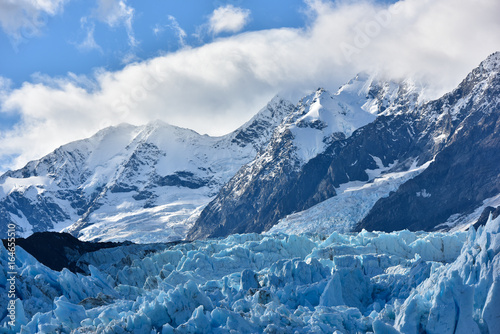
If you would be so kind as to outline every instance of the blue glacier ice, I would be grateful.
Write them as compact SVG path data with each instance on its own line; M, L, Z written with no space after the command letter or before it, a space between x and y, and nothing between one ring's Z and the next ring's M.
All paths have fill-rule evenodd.
M17 247L18 276L16 281L18 329L21 333L348 333L495 333L500 324L500 217L475 231L447 233L435 233L402 231L389 233L363 231L359 233L343 234L335 232L326 239L316 235L265 235L253 234L233 235L223 239L203 240L173 245L127 245L86 254L79 260L88 265L86 274L75 274L66 269L56 272L46 267L22 249ZM7 250L0 244L0 299L2 305L7 305ZM10 333L6 310L1 309L0 333Z

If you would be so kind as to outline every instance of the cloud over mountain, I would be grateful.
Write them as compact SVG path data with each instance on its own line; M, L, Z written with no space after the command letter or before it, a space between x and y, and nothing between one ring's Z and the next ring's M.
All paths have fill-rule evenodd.
M411 77L423 83L432 83L428 91L434 97L451 88L485 57L500 48L500 25L496 13L500 13L500 2L493 0L483 0L479 2L444 0L427 1L405 0L387 7L369 2L333 2L309 0L309 24L301 29L286 28L248 32L217 40L199 47L189 47L148 60L128 65L124 69L114 72L98 69L92 77L79 77L72 75L35 82L27 82L20 87L0 94L1 112L17 112L23 121L14 129L0 134L0 142L2 146L1 169L22 165L31 159L38 158L64 143L88 136L105 126L122 122L142 124L154 119L160 119L173 124L194 129L202 133L223 134L234 129L258 110L277 92L301 94L312 87L336 88L359 71L375 71L390 77ZM237 25L218 25L220 31L237 31ZM11 154L20 154L14 161L6 160Z

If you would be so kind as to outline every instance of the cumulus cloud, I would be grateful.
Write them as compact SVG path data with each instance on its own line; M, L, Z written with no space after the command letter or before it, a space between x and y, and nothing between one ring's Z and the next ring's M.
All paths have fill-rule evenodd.
M131 6L127 5L126 0L97 0L98 7L96 8L94 13L98 20L107 24L111 27L124 26L127 32L130 46L137 46L138 43L135 37L132 25L134 16L134 10Z
M0 26L4 32L8 34L12 38L15 43L19 43L23 39L29 39L39 34L41 29L46 25L48 16L53 16L61 11L68 0L18 0L14 1L10 0L0 0Z
M237 7L235 7L232 5L226 5L215 9L209 18L209 30L216 35L220 33L225 32L235 33L241 31L248 22L250 17L250 10Z
M101 70L86 79L72 77L51 79L36 83L26 83L21 87L0 95L1 110L21 113L22 122L15 129L0 134L0 144L4 158L14 154L20 154L9 167L20 167L30 159L39 158L65 142L89 136L104 126L126 122L140 125L157 118L175 125L191 128L203 133L219 135L229 132L248 119L277 92L299 92L294 97L320 86L333 90L360 71L375 71L394 78L412 77L430 85L435 97L447 90L454 88L465 75L489 54L500 49L500 22L495 14L500 12L500 2L493 0L468 1L464 0L405 0L387 7L365 2L343 2L309 1L312 14L310 24L304 29L277 29L243 33L195 48L187 48L149 60L128 65L123 70L112 72ZM87 80L93 84L81 84Z

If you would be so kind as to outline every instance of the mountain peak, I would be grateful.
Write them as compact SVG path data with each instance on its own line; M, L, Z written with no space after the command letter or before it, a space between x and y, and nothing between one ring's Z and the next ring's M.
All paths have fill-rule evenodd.
M341 86L337 92L337 95L348 93L354 94L359 96L364 95L366 96L372 83L374 80L374 75L370 75L364 72L359 73L345 84Z
M500 51L497 51L488 56L485 60L480 63L479 67L480 67L488 71L500 71Z
M275 95L264 108L263 108L248 121L232 133L226 136L231 139L231 142L242 147L251 144L257 151L261 150L268 140L274 130L283 120L287 116L292 113L292 112L295 107L293 103L284 98L279 95Z
M287 99L283 97L279 94L276 94L268 103L267 105L273 105L278 104L283 101L286 101Z
M325 88L321 87L320 87L316 90L316 94L319 95L320 95L327 91Z
M496 52L488 56L485 60L484 60L474 69L469 74L462 82L461 85L466 85L470 86L475 85L479 82L487 80L492 76L500 72L500 52Z
M152 128L157 128L161 127L172 126L168 123L163 121L164 120L157 119L155 120L148 122L146 126Z
M119 132L123 131L127 132L128 131L132 131L133 129L137 129L138 127L134 125L127 123L123 122L116 125L113 125L103 128L98 131L92 136L87 139L91 139L93 137L103 137L111 133Z
M363 110L375 115L387 115L411 109L425 102L425 86L410 78L402 79L389 79L377 74L369 74L362 71L347 83L339 88L336 94L340 99L349 103L361 103L360 106Z

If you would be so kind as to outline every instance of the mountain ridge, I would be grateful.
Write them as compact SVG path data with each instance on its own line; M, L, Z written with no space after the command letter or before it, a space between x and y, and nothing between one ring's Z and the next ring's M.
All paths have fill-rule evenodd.
M490 56L468 75L455 90L436 100L425 103L397 103L388 108L382 103L371 103L380 108L376 120L358 129L349 137L334 141L322 152L303 166L302 171L295 175L286 175L295 180L286 187L270 183L247 185L249 189L263 189L267 187L266 194L252 199L253 193L242 196L237 188L229 191L223 189L216 199L207 206L189 234L195 237L225 236L225 233L260 232L267 230L289 214L307 209L329 198L336 196L339 187L350 182L372 182L366 171L378 168L377 158L382 166L394 165L386 172L397 172L408 171L415 161L418 167L432 161L436 155L444 149L451 135L463 124L470 126L475 124L461 122L468 118L467 111L470 106L477 106L484 102L477 99L484 91L494 101L496 89L486 84L485 80L496 73L499 52ZM384 198L380 198L375 205L379 210L377 215L368 213L369 218L375 216L379 219L371 224L362 224L358 228L390 230L409 228L420 228L431 229L429 225L407 225L402 224L384 227L384 215L391 211L391 204L383 205ZM456 207L454 212L449 210L432 223L432 227L444 222L444 216L459 213L461 207ZM263 202L262 199L269 196L277 198L276 202L268 201L256 210L255 202ZM247 215L240 215L234 220L235 212L240 212L246 207ZM439 212L439 204L433 197L433 209ZM237 175L240 179L253 179L253 176ZM263 210L273 213L261 219ZM406 180L400 187L411 184L411 180ZM422 194L422 189L416 189L412 198L418 193ZM407 207L409 213L418 209L416 205L411 210ZM411 95L414 101L418 101L418 96ZM496 82L492 84L498 89L500 85ZM425 219L425 215L420 215L419 220ZM471 169L467 177L473 177ZM401 87L402 95L404 99L405 93ZM479 192L481 199L487 199ZM228 184L238 184L233 180ZM486 103L485 109L492 105ZM393 101L399 101L397 96ZM295 194L301 194L298 199ZM474 205L479 205L479 199Z
M125 124L101 130L90 138L64 145L42 159L30 162L22 169L8 172L0 176L0 220L17 224L20 234L26 236L35 231L63 229L85 240L108 240L113 237L112 233L122 234L122 239L117 241L129 240L147 242L146 236L134 236L134 223L140 235L140 230L137 225L150 219L156 222L156 233L172 222L173 231L163 232L162 237L170 241L168 233L172 234L171 238L178 239L183 237L181 222L196 212L196 208L205 204L242 164L252 159L273 128L287 112L292 104L277 96L272 101L244 125L226 136L214 137L199 134L192 130L176 127L160 121L137 127ZM100 223L107 220L106 232L98 232L94 223ZM149 232L149 237L154 240L154 230ZM122 231L116 229L122 219ZM126 226L128 218L130 229ZM260 137L255 134L258 129ZM131 212L127 218L127 211Z
M396 229L401 226L397 221L405 221L405 228L430 230L455 214L468 214L478 207L483 201L500 193L500 172L495 168L500 162L500 121L499 116L500 106L500 53L495 53L482 63L454 90L443 97L445 103L440 107L449 113L450 132L443 148L436 156L434 161L426 171L404 184L392 195L376 203L369 215L359 224L358 228L374 229L384 225L387 229ZM432 194L440 200L439 207L435 207ZM428 196L421 196L424 188ZM391 207L393 211L387 212L386 207ZM421 212L428 212L423 218ZM457 104L456 108L449 107Z
M188 238L219 237L234 233L292 230L306 232L320 226L330 233L334 227L345 232L355 229L383 230L453 228L453 223L468 220L485 205L498 206L494 199L500 192L495 156L499 156L498 126L500 51L489 57L469 73L456 89L433 101L425 101L425 88L412 80L385 81L373 75L359 74L334 93L321 88L304 97L296 105L277 95L252 118L232 133L219 137L212 137L157 121L141 126L122 124L99 131L92 137L64 145L39 160L32 161L19 170L7 172L0 176L0 221L16 223L19 235L26 236L37 231L66 231L83 240L101 241L166 242ZM6 234L6 223L0 227L0 235ZM482 172L476 181L473 171ZM316 219L316 224L299 220ZM434 214L417 212L422 208ZM465 185L460 179L472 180Z
M369 76L361 74L339 89L335 95L321 88L300 101L295 112L291 115L279 126L265 152L261 153L252 163L244 167L222 188L220 193L203 211L188 237L195 238L210 236L223 236L227 233L261 232L270 228L279 218L297 211L304 210L336 194L335 189L341 183L327 184L314 184L309 177L301 178L301 171L305 170L312 175L323 175L328 172L330 159L336 144L340 150L348 137L355 137L357 132L364 127L368 126L381 117L389 117L380 114L390 115L417 103L419 93L412 82L380 82ZM364 170L353 169L352 178L368 178ZM375 161L370 157L363 163L368 167L377 168ZM390 99L399 103L385 107L384 100ZM329 101L324 108L321 104L323 100ZM310 131L304 137L299 131ZM401 95L396 97L398 91L402 91ZM353 122L352 114L357 116Z

